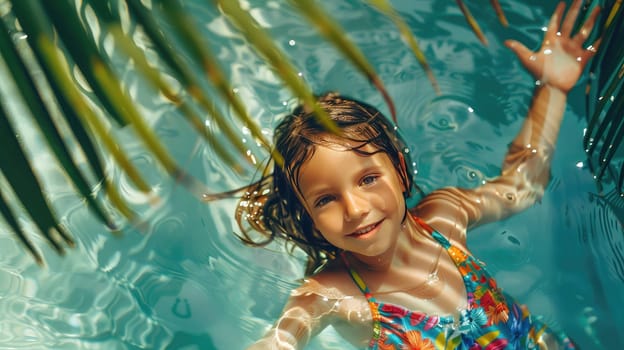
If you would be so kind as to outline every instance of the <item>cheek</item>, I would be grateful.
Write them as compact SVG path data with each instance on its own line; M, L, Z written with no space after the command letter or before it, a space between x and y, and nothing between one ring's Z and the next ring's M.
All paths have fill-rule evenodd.
M342 221L340 213L336 210L325 210L321 213L313 216L313 221L315 228L321 232L325 236L330 235L334 232L338 231L342 225Z
M372 199L377 201L377 204L387 209L395 210L402 206L404 202L403 187L400 181L394 181L390 180L390 181L382 183L380 188L376 196Z

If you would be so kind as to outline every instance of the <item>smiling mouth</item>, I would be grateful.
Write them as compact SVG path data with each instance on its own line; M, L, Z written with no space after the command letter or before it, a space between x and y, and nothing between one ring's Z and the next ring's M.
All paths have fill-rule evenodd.
M381 222L380 220L379 222L363 227L359 229L348 235L350 237L360 237L368 234L375 230L375 229L379 227L379 226Z

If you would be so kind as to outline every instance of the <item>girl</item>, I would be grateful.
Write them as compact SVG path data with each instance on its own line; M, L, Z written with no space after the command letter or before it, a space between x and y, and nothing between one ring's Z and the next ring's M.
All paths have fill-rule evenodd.
M582 46L592 31L598 12L596 8L577 33L571 33L583 1L576 0L564 18L565 5L560 3L553 14L540 49L534 53L518 42L506 41L507 45L538 82L524 125L510 146L499 177L474 189L446 188L432 192L409 210L406 202L414 191L411 169L405 146L392 124L373 106L335 94L322 95L318 102L340 129L339 133L327 133L310 111L301 106L280 123L275 132L275 147L285 159L283 165L275 164L273 173L252 186L239 204L237 218L243 229L243 241L256 244L248 234L250 228L265 234L270 241L278 237L294 244L308 255L307 279L292 294L280 318L264 338L250 349L301 349L315 335L330 324L355 346L379 349L575 349L567 337L552 332L501 290L480 261L472 256L466 244L466 229L505 218L530 206L542 196L549 179L550 163L569 91L576 83L596 48Z

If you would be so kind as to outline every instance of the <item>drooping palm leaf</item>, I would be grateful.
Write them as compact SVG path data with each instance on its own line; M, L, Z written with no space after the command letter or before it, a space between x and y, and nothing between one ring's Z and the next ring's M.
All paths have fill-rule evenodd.
M123 90L114 66L102 47L104 42L96 42L87 20L80 18L74 5L89 6L97 23L134 64L156 94L161 93L174 105L224 162L238 169L232 150L224 149L206 129L202 115L205 111L242 158L249 160L235 126L215 106L215 102L224 102L233 108L235 115L266 149L271 147L233 91L220 67L221 62L210 52L193 19L180 1L154 0L150 2L135 0L108 1L102 0L9 0L11 7L9 18L15 17L28 36L28 41L51 91L30 90L32 94L50 94L58 105L65 123L80 146L76 151L85 155L88 171L83 175L73 161L67 150L61 150L63 167L73 174L72 181L80 183L81 195L91 202L92 207L101 206L88 191L95 181L103 180L109 202L131 221L136 221L135 215L121 197L101 166L103 157L110 155L141 191L149 193L150 189L110 131L118 125L131 125L168 173L196 193L206 192L205 186L185 172L168 153L136 108L133 101ZM61 253L63 244L72 244L71 238L57 223L28 160L25 152L18 161L15 153L0 159L0 170L19 199L29 198L27 211L48 240ZM224 12L297 97L305 101L312 108L317 108L311 98L312 94L290 62L268 35L240 5L238 0L220 0L206 5L220 4ZM348 34L324 11L320 2L309 0L290 0L292 5L296 8L379 89L394 116L394 106L382 82L357 46L348 39ZM622 107L618 104L597 102L591 104L602 111L589 113L595 121L590 123L591 136L605 138L596 145L621 144ZM592 91L612 92L615 98L621 98L621 83L613 83L616 79L610 77L621 63L621 46L604 41L611 54L603 54L595 72L599 75ZM385 0L368 0L393 21L423 67L436 90L435 81L411 31ZM126 36L118 12L118 8L127 8L130 20L141 28L158 57L159 65L153 66L148 62L142 49ZM19 226L4 193L0 194L0 213L19 238L39 261L41 257ZM34 114L45 114L37 123L47 125L45 135L55 141L57 150L65 147L45 111L48 106L40 103L33 103ZM9 127L12 119L2 110L1 121L6 125L0 144L3 149L17 149L19 136ZM91 90L89 101L75 85L68 68L74 64ZM14 47L7 28L2 28L4 39L1 55L11 69L20 64L6 59ZM487 43L477 23L461 0L456 1L481 42ZM173 72L172 78L183 87L181 93L175 93L157 71L164 67ZM608 22L622 24L621 0L606 2L615 9ZM605 149L595 146L593 152L611 162L616 156L616 149ZM501 24L506 25L506 20L497 0L491 0ZM621 25L612 25L611 43L623 35ZM214 87L222 101L215 101L206 90L207 85ZM104 116L91 109L90 102L102 108ZM30 94L22 86L19 95ZM619 186L621 190L623 174L620 169ZM605 166L601 173L614 173ZM197 70L205 72L204 76L196 75ZM14 60L25 60L19 54Z
M254 46L273 68L276 73L282 78L284 82L294 93L302 98L302 102L314 111L320 122L329 130L333 132L337 132L337 128L326 115L326 113L317 105L316 100L312 91L305 83L298 74L294 66L287 58L283 51L279 49L270 37L248 13L242 10L238 2L225 0L221 1L217 0L219 5L230 20L234 22L245 37Z
M186 187L190 189L192 193L203 193L207 191L203 183L199 181L180 167L145 121L135 106L134 101L123 92L119 79L115 74L113 69L97 48L92 40L83 32L79 36L73 28L79 28L81 24L77 21L76 17L66 16L72 9L69 3L64 1L52 2L43 1L42 3L49 17L55 25L56 30L74 60L85 76L90 76L89 83L99 86L98 98L102 101L106 101L106 105L113 109L108 111L132 125L137 134L171 177ZM71 18L76 19L72 25L66 25ZM91 73L84 74L85 70ZM87 63L81 63L84 59Z
M383 83L363 53L347 36L344 30L340 27L338 23L332 19L330 15L323 10L314 0L288 0L292 5L299 9L302 14L313 24L316 26L320 33L348 58L355 67L359 69L380 92L385 100L391 115L395 123L397 122L394 104L387 91Z
M150 188L138 171L128 158L125 153L121 151L116 140L111 136L101 120L89 106L84 97L76 88L71 78L67 65L62 63L62 59L58 55L58 49L48 41L41 44L41 61L46 63L43 69L53 90L57 91L56 97L73 131L79 144L85 152L96 177L103 180L105 191L114 207L120 211L130 222L137 222L136 215L121 198L117 188L105 174L100 163L102 162L101 157L93 146L85 148L91 141L85 129L85 125L113 157L137 188L144 193L150 192Z
M369 2L393 21L404 39L408 44L426 74L437 95L441 93L438 83L424 55L410 29L408 26L387 0L368 0Z
M234 109L235 115L239 117L250 131L253 136L269 151L273 152L270 143L262 133L259 126L255 123L246 110L242 102L234 92L220 66L220 64L203 40L191 18L184 11L178 0L173 0L169 1L162 1L163 12L173 26L178 32L178 36L191 54L197 65L203 69L207 77L216 88L221 95ZM202 105L207 107L211 104L200 94L195 96L202 101ZM277 159L281 159L281 155L273 154Z
M491 4L494 9L496 13L500 23L506 28L509 24L507 19L501 6L499 1L497 0L491 0Z
M465 3L461 0L456 0L457 4L467 21L467 22L477 37L483 45L488 45L488 41L480 27L468 8Z
M64 253L63 244L74 245L73 241L63 227L58 224L54 215L43 194L43 190L37 177L33 171L19 142L14 128L9 121L4 109L0 107L0 137L3 141L4 150L0 154L0 170L11 186L16 195L20 199L28 199L27 203L21 201L21 205L28 213L39 230L56 251L60 254ZM13 215L6 209L7 205L3 202L3 214L8 213L8 220L20 239L27 247L38 262L42 261L40 254L35 250L26 237L26 233L19 227L15 228Z
M0 213L9 225L9 226L17 236L19 241L23 243L28 252L33 256L36 262L40 266L44 264L43 258L37 249L28 238L26 234L22 229L19 224L16 218L5 199L2 193L2 189L0 186ZM4 111L0 112L0 113L4 113Z
M148 63L145 53L123 32L120 18L103 1L92 1L91 3L100 15L99 19L107 31L114 37L117 44L134 63L138 69L152 86L177 106L181 113L200 136L209 143L219 157L234 170L240 173L242 169L237 162L221 143L217 142L207 129L205 125L205 120L199 116L195 109L183 95L174 91L170 84L165 81L157 69ZM171 68L176 71L187 91L201 91L196 80L185 65L181 64L168 45L164 44L165 40L156 28L156 24L149 20L142 5L134 1L130 1L133 12L140 18L139 23L151 39L163 52L162 56L166 57L165 62L169 62ZM222 131L227 135L229 140L233 140L232 144L239 153L243 154L247 151L244 145L231 126L222 121L226 118L205 99L204 94L198 92L199 98L204 106L209 105L208 111L217 121Z
M600 188L606 175L613 182L617 191L624 194L624 158L620 156L617 160L622 163L618 170L617 164L613 164L616 157L623 147L624 131L624 47L621 43L621 39L624 34L624 11L621 5L621 0L606 2L603 17L604 29L601 35L601 46L589 69L594 79L589 87L587 97L587 111L588 125L583 142L588 158L589 167L596 178Z
M124 152L120 150L117 140L109 134L109 131L102 121L90 107L84 97L76 87L74 82L71 77L67 64L63 63L57 47L50 42L45 41L40 45L42 67L50 83L54 90L61 106L65 106L63 110L71 125L86 125L96 138L106 149L110 153L130 179L137 187L141 191L145 193L150 192L150 187L142 177L138 170L131 162ZM92 161L96 176L99 178L106 178L102 171L98 161ZM82 141L77 137L79 144L83 145ZM93 159L98 156L88 158Z
M118 148L117 143L107 132L98 118L88 106L70 78L69 73L58 57L58 48L53 42L51 29L45 29L42 22L33 22L28 20L20 22L30 36L34 52L52 90L56 92L56 101L63 112L68 125L71 129L83 154L85 154L94 173L96 179L104 179L105 188L111 202L123 215L131 221L135 221L135 215L121 199L117 189L105 175L102 169L100 158L83 125L88 125L98 138L119 161L119 163L141 191L148 192L150 188L142 179L135 168L126 157ZM27 99L26 104L32 109L38 126L43 129L43 134L47 139L64 169L70 176L82 195L96 211L99 216L112 229L115 225L104 212L102 205L90 194L93 184L89 184L75 165L69 154L67 148L56 130L56 126L48 114L42 101L36 101L36 92L33 85L31 94L26 86L21 89L23 97ZM21 77L14 78L16 82L31 80L23 66L21 70L12 70L13 75L21 71ZM2 51L7 54L11 51L11 44ZM20 63L14 63L12 67L19 67ZM18 6L18 12L24 9ZM32 11L32 7L26 9Z
M88 181L72 159L72 156L56 126L32 78L29 74L26 65L19 59L19 55L15 49L7 42L7 35L4 33L0 35L4 44L1 46L5 48L3 58L10 64L12 68L10 72L27 105L30 109L35 120L38 126L41 130L50 148L83 197L86 198L89 204L104 223L111 228L115 226L109 216L105 211L100 203L91 196L91 186ZM41 27L35 28L31 27L32 22L26 21L23 25L37 42L37 44L45 42L50 42L51 38L46 38ZM89 142L84 144L92 151L95 147ZM77 128L74 120L69 120L74 122L74 130L78 130L79 134L83 132Z

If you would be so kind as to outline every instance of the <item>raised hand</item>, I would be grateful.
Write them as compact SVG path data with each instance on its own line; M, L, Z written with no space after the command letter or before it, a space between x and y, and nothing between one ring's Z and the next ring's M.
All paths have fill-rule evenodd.
M540 49L534 53L520 42L513 40L508 40L504 43L517 55L520 61L531 74L543 84L547 84L566 93L576 84L589 60L596 52L600 39L592 44L584 46L594 27L595 21L600 9L596 6L577 33L572 33L574 25L579 14L582 0L575 0L564 17L565 3L560 2L556 8L551 18Z

